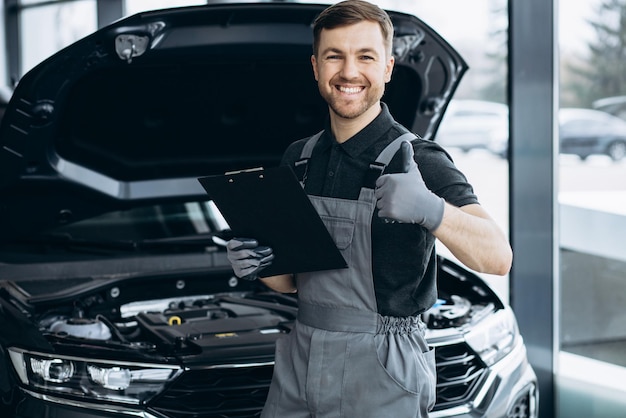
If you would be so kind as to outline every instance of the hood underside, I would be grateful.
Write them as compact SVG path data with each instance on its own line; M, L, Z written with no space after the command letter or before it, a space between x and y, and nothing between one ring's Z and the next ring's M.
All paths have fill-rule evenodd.
M260 166L276 166L287 144L320 131L327 117L327 106L320 96L310 65L313 20L326 5L283 3L225 3L141 13L111 24L55 54L25 75L17 86L0 127L0 223L5 239L105 212L155 202L205 196L197 177ZM431 138L466 67L461 57L438 35L414 16L390 12L395 26L394 54L397 63L383 99L397 120L424 138Z

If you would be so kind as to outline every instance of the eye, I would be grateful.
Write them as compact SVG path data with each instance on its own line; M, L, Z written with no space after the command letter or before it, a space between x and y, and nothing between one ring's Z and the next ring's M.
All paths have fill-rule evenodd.
M366 61L374 60L374 57L368 55L364 55L360 57L361 60Z

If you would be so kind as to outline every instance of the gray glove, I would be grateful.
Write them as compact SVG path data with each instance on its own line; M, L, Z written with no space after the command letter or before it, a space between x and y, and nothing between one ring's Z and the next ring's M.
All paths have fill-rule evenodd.
M402 154L404 169L404 173L384 174L377 179L375 193L379 217L405 223L417 223L432 231L438 227L442 221L444 209L444 199L436 195L427 188L414 158L413 146L408 142L402 142L400 150Z
M233 238L227 242L226 246L227 250L227 256L233 268L235 275L241 279L250 280L256 280L260 271L269 266L274 258L273 251L270 247L264 246L259 246L257 240L249 238Z

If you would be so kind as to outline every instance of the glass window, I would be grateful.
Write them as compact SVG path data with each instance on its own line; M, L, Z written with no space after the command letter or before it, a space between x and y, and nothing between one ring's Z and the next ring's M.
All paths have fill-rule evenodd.
M142 11L151 10L156 10L156 9L197 5L206 4L208 0L125 0L125 15L131 15Z
M97 26L96 0L78 0L71 2L61 2L57 4L47 4L37 7L31 7L23 9L20 14L20 44L22 64L21 69L23 75L36 65L59 50L96 30ZM33 0L28 3L35 3Z
M620 417L626 408L624 380L626 376L626 252L622 243L626 224L626 127L623 122L626 91L625 66L622 57L626 50L622 40L626 34L626 2L622 0L560 1L559 12L560 84L559 177L560 261L559 307L560 331L557 381L560 386L558 404L560 417Z
M442 0L435 2L409 2L397 0L398 6L411 7L408 11L417 15L445 38L461 55L469 66L448 108L440 126L435 140L446 149L474 187L480 202L501 226L505 233L509 232L508 183L508 104L506 98L508 13L506 0ZM508 301L509 290L508 277L481 275L499 295ZM453 257L443 246L439 245L439 251Z
M0 49L0 85L8 85L9 83L7 72L8 71L7 64L7 48L5 47ZM6 32L5 21L6 19L2 18L4 19L0 19L0 45L7 45L5 41ZM0 16L5 16L5 9L4 2L0 2Z

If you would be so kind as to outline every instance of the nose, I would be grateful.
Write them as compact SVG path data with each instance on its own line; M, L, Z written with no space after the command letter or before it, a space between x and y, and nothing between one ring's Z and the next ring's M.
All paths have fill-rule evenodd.
M358 63L356 58L347 58L343 61L343 65L341 69L341 76L345 79L349 80L355 78L357 78L359 74Z

